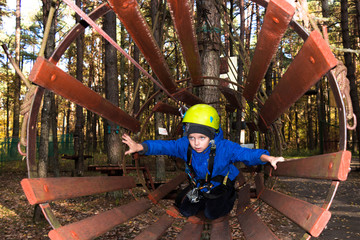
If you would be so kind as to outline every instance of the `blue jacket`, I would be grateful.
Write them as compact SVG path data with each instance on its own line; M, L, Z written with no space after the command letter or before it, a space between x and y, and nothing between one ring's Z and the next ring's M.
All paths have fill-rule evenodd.
M224 139L222 130L220 127L220 131L215 135L216 155L214 159L214 163L212 177L219 175L226 176L229 172L228 178L233 181L239 173L239 170L232 164L235 162L241 161L248 166L266 164L260 160L260 156L264 154L269 155L268 150L258 149L251 149L242 147L238 144L229 140ZM187 136L185 136L176 140L148 140L143 142L143 145L146 144L145 149L145 155L164 155L176 157L183 159L186 163L187 159L187 154L189 143ZM196 176L196 180L204 180L208 171L208 162L211 145L211 143L208 148L201 153L198 153L194 150L192 150L192 165ZM213 182L214 187L221 183Z

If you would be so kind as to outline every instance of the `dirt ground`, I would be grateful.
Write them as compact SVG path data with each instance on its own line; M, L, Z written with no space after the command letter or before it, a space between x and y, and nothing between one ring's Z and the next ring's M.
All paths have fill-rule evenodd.
M0 169L0 239L48 239L47 235L51 228L47 222L33 223L33 207L29 205L20 185L21 179L26 177L26 171L15 168L8 170ZM340 184L339 188L330 209L332 216L326 228L318 239L322 240L343 239L360 239L360 171L355 171L350 173L347 181ZM53 211L63 225L121 205L133 200L133 196L128 191L120 192L120 198L116 198L103 194L63 201L58 201L52 205ZM287 178L282 178L277 181L275 189L321 206L329 189L330 182ZM150 210L126 223L122 224L98 239L132 239L151 223L164 213L164 208L155 206ZM257 203L260 207L258 213L261 217L276 234L281 239L287 240L300 239L305 232L265 204ZM181 220L177 220L162 239L174 239L185 223ZM233 239L243 239L241 228L235 218L230 222ZM143 190L139 188L134 191L136 197L144 196ZM172 200L163 201L164 206L172 206ZM203 239L208 239L205 234Z

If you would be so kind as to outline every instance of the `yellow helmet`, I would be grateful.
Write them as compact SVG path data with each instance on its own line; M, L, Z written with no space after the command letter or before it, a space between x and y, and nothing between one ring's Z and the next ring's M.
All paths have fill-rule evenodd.
M185 123L193 123L207 126L213 128L217 131L219 129L220 119L218 114L215 108L209 105L205 104L196 104L188 109L186 112L182 122Z

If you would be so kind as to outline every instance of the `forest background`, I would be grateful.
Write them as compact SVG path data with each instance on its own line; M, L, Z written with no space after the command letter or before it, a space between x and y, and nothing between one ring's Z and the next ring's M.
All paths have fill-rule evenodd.
M338 148L339 128L338 114L327 79L325 77L301 98L279 119L280 127L280 137L275 139L274 135L253 132L248 126L255 121L257 108L246 103L243 111L232 109L216 87L204 87L194 88L192 92L208 103L214 105L221 114L222 124L226 137L240 143L254 143L258 147L269 148L274 155L294 156L311 155L334 151ZM47 90L43 99L38 127L38 175L43 178L51 174L59 177L59 159L65 156L78 156L75 175L84 174L86 157L90 155L95 163L119 164L123 162L124 147L121 143L122 128ZM39 53L45 27L50 10L51 1L45 0L40 1L40 8L24 18L20 0L16 0L15 9L11 8L6 0L1 0L0 5L1 43L8 49L9 55L0 50L0 106L0 140L1 164L11 161L16 161L22 158L17 152L17 147L20 137L22 118L21 107L26 101L26 95L29 90L9 62L11 56L27 77ZM251 1L237 0L205 0L193 2L194 17L204 76L219 77L223 70L220 63L231 59L227 66L235 66L233 70L236 74L221 75L234 81L241 86L245 84L251 57L257 44L257 36L261 29L264 12L263 8ZM58 65L84 84L127 112L135 115L150 96L159 90L152 82L118 52L92 28L88 28L66 51ZM294 17L308 31L315 29L327 29L326 37L334 54L347 68L351 99L354 114L360 119L358 75L359 69L360 0L321 1L296 1L297 11ZM188 87L188 74L165 0L137 1L170 68L172 75L181 87ZM299 36L289 28L279 46L278 54L274 57L266 74L259 97L266 98L296 55L303 43ZM44 52L45 57L49 57L67 32L81 19L62 2L55 1L55 15ZM112 12L97 21L112 38L145 69L152 73L144 58L123 26ZM142 128L141 135L134 135L136 140L173 138L177 136L176 127L181 120L180 117L156 112ZM353 156L358 156L359 151L360 125L348 134L348 149L352 151ZM166 167L166 159L159 156L156 160L156 178L159 182L164 179ZM76 4L88 13L103 2L97 1L77 0ZM157 102L164 101L164 96L157 96L140 117L140 122L144 122ZM166 129L169 134L166 136L159 134L158 128ZM166 103L178 107L177 103L165 98ZM207 79L207 85L220 84L213 80Z

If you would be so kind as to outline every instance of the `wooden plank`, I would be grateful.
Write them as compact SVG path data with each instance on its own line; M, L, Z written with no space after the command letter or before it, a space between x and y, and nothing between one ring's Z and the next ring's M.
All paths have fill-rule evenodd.
M246 239L257 240L278 240L277 236L270 230L267 226L256 214L251 208L247 208L246 210L239 215L237 217L238 220L242 230Z
M318 237L323 230L326 226L331 217L331 213L327 210L313 204L307 202L287 195L273 190L268 189L264 187L262 177L258 174L255 179L256 183L256 188L261 199L298 225L314 237Z
M170 217L166 214L162 216L161 216L158 221L157 221L153 224L147 228L140 234L136 237L135 236L134 240L155 240L160 238L171 225L174 221L175 219Z
M174 93L173 96L177 99L189 105L190 106L192 106L196 104L203 103L203 101L198 97L190 92L186 89L180 89L180 90Z
M248 207L250 203L250 186L249 184L245 184L245 185L241 187L238 191L238 197L237 208L237 212L239 213ZM245 178L244 179L245 181Z
M173 106L160 101L154 106L153 111L158 112L169 114L176 115L180 116L180 114L179 110L175 107Z
M53 240L80 239L93 239L105 233L113 228L118 225L134 217L148 209L152 206L150 201L147 199L141 199L141 200L132 202L126 205L121 206L105 212L103 212L88 218L82 220L53 230L49 232L49 238Z
M42 57L38 57L29 76L29 80L45 88L50 90L63 97L70 100L75 103L117 124L134 132L138 132L140 129L140 123L139 121L117 107L97 93L84 85L75 78L66 73L51 62Z
M113 0L109 0L108 2L134 41L150 66L153 71L156 75L162 84L170 93L174 93L176 90L176 83L172 77L171 72L165 60L164 56L155 39L150 28L147 23L141 12L137 1L129 0L117 1Z
M288 160L277 164L277 168L275 171L269 164L265 168L268 174L275 176L284 176L305 178L322 179L334 180L341 181L346 181L349 171L351 159L351 152L347 151L338 151L340 152L331 153L305 158Z
M268 240L274 239L278 239L276 236L267 226L256 214L253 210L250 205L250 186L248 183L239 189L238 196L237 214L237 218L244 234L246 239L257 240L270 239Z
M262 131L266 131L274 121L304 94L312 86L321 79L321 77L329 71L329 70L337 65L337 60L326 42L318 31L313 31L305 42L301 49L279 82L274 89L272 93L261 109L259 117L259 126Z
M37 204L55 200L72 198L100 193L107 192L136 187L136 184L134 178L129 176L118 176L112 177L103 176L99 177L72 177L50 178L38 178L24 179L21 181L21 185L26 196L30 204Z
M152 201L156 203L157 202L164 197L171 191L187 179L187 175L184 173L182 173L175 177L165 184L164 184L159 187L154 191L149 194L148 196Z
M234 107L240 110L244 108L243 107L241 100L241 98L240 93L228 87L220 86L219 85L219 89L221 92L225 97L232 107Z
M264 77L273 57L276 53L280 42L295 12L295 4L290 1L282 0L271 0L268 5L262 26L259 34L253 59L252 60L248 76L245 86L243 95L249 102L253 100L259 88L261 81Z
M229 219L225 219L224 221L216 222L216 220L214 221L212 221L211 230L210 240L232 240L231 230L229 224Z
M191 8L192 8L189 1L167 0L168 4L173 21L177 36L181 45L182 51L187 68L190 74L192 83L196 86L203 85L201 64L200 57L196 35L194 25L194 21L192 15L193 13Z
M203 229L204 224L198 224L189 222L187 223L186 223L182 229L182 231L178 234L176 239L179 240L189 239L194 240L200 240Z

